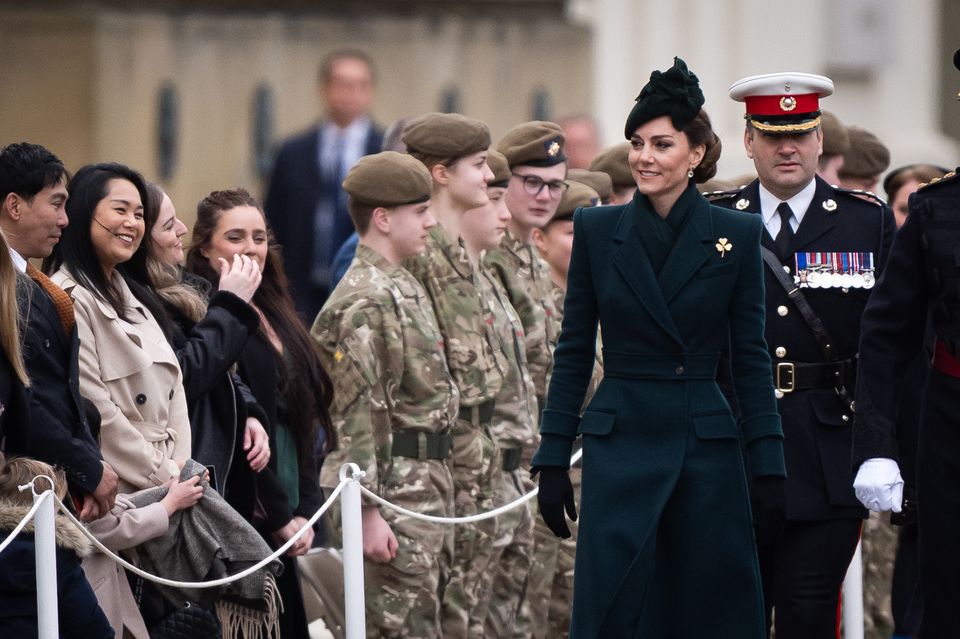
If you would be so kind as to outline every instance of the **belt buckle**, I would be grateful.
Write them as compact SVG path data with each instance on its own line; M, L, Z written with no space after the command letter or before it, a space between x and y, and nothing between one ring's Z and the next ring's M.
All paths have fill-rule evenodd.
M784 394L794 392L796 383L796 371L794 362L778 362L776 366L775 377L775 388ZM788 380L782 382L783 370L789 376Z
M418 442L418 452L417 459L422 462L427 461L429 457L428 440L427 434L422 431L417 432Z

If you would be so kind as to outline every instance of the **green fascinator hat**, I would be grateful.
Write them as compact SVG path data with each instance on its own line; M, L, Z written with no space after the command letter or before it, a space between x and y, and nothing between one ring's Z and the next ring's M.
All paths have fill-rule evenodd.
M681 130L697 116L705 101L696 75L690 72L682 59L675 57L673 66L664 72L653 70L648 82L641 91L626 121L625 136L629 141L637 127L655 118L665 115L669 116L675 128Z

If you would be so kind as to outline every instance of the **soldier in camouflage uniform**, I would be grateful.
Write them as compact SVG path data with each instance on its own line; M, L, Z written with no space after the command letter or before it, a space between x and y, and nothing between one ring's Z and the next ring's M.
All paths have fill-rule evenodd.
M573 215L577 208L596 205L600 195L588 186L570 179L570 186L564 195L556 213L544 227L533 231L533 240L540 254L548 265L552 288L551 293L562 321L563 302L566 291L566 280L573 240ZM571 537L567 539L556 538L552 541L557 548L553 574L548 597L547 625L535 636L561 639L568 637L573 598L573 580L577 533L577 522L570 523ZM584 407L588 404L600 383L603 374L600 335L598 330L595 367L585 396ZM570 467L570 478L576 499L579 504L581 472L579 463Z
M538 400L538 414L542 409L552 363L552 347L559 335L558 313L551 296L548 269L531 242L532 230L545 224L554 214L567 186L563 131L553 122L534 121L515 126L501 139L497 148L507 159L512 172L504 198L511 215L507 230L499 248L487 252L483 261L500 281L521 320L526 336L526 355ZM545 632L550 586L555 568L557 547L556 538L539 517L535 517L535 549L529 577L528 590L535 637ZM522 466L529 468L535 446L522 450ZM527 490L534 488L531 482L526 485Z
M452 466L455 485L455 508L458 516L488 511L494 506L494 478L499 471L499 451L491 430L495 399L501 387L506 363L493 327L493 318L481 300L476 272L459 235L464 212L487 203L486 182L493 177L485 160L490 142L489 128L481 122L461 115L432 113L411 120L402 136L410 154L424 163L433 177L431 211L439 222L428 234L426 253L408 262L408 268L424 286L432 302L444 340L447 362L460 393L460 411L453 429L454 444ZM455 559L450 582L445 589L442 612L443 633L448 637L467 637L471 614L491 574L483 569L490 561L496 525L494 518L471 524L455 526Z
M495 330L508 365L501 389L497 396L492 427L503 457L495 482L495 502L500 505L512 502L524 494L530 482L528 468L521 466L521 451L535 446L537 409L535 389L527 364L524 329L500 282L481 262L483 252L498 247L503 237L510 215L503 198L510 176L509 166L505 157L492 149L487 157L494 178L486 187L490 201L487 205L468 211L463 218L462 235L469 255L478 272L479 289L484 303L493 316ZM471 619L470 636L530 638L532 631L529 603L526 598L528 576L534 548L533 541L534 523L529 501L497 517L493 551L488 569L495 577L482 593Z
M321 310L312 329L321 357L335 384L335 400L331 410L340 448L326 457L321 474L321 484L329 489L336 487L341 464L354 461L366 474L361 484L394 503L424 514L449 517L454 513L454 489L448 459L452 445L451 430L458 407L458 392L447 367L440 334L428 297L419 282L399 264L402 260L423 250L428 229L436 223L427 208L432 185L428 172L415 159L391 151L363 158L349 172L342 186L350 196L348 209L361 238L351 266ZM442 636L440 625L441 589L449 578L453 547L452 531L447 527L415 520L365 499L362 507L366 585L366 608L368 637L434 638Z

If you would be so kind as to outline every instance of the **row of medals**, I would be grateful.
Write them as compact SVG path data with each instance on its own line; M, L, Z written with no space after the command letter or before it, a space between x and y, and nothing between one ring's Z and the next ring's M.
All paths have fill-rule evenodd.
M807 269L799 272L794 278L795 283L801 287L818 288L855 288L872 289L875 284L875 276L872 270L854 273L840 273L829 270L815 270Z

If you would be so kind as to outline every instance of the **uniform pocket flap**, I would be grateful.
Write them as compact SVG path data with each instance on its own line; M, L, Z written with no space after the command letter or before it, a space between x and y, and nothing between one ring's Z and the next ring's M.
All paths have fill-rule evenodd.
M738 439L740 435L735 420L731 414L723 413L716 414L698 415L693 416L695 431L698 438L703 439L724 439L729 438Z
M611 413L587 410L581 417L578 434L599 435L608 435L612 430L616 419L616 415Z
M846 426L850 425L850 420L848 415L846 420L843 419L846 413L838 397L833 393L825 394L811 394L809 398L812 408L817 421L825 425L836 426Z

